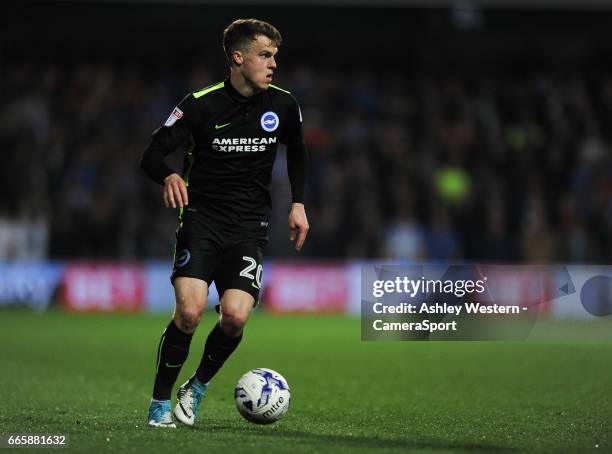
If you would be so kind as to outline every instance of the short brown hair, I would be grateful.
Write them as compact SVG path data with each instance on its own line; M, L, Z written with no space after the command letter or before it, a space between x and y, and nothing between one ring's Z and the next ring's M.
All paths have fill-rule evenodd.
M230 64L232 63L231 54L237 50L246 50L251 42L256 39L258 35L263 35L267 37L275 43L278 48L282 41L282 37L279 31L272 25L266 22L255 19L237 19L224 29L223 36L223 48Z

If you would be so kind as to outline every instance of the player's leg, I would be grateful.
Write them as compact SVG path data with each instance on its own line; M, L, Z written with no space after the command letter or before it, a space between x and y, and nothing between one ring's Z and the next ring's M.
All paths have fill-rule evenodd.
M255 244L240 244L221 255L219 259L214 276L216 286L221 296L220 303L220 318L207 337L201 362L196 372L188 382L181 386L179 390L179 404L175 410L175 415L179 421L189 425L194 424L199 408L199 402L193 406L194 399L182 399L181 396L189 396L195 393L206 393L210 381L241 342L243 330L252 309L257 301L261 280L262 266L261 249Z
M172 388L187 357L192 336L200 320L201 315L206 305L208 293L208 283L212 282L212 277L219 248L218 236L207 225L206 218L193 209L182 212L176 235L177 240L176 244L173 271L171 279L175 289L176 304L173 318L161 339L158 350L157 370L151 407L158 407L157 415L164 414L164 421L172 421L171 396Z
M195 374L185 383L179 389L177 396L177 403L174 414L180 422L189 425L193 425L200 409L201 403L207 392L209 382L237 347L242 339L242 332L255 301L251 295L241 290L235 289L230 289L223 292L220 307L220 320L213 328L207 338L201 362Z
M174 282L176 301L173 318L168 325L162 335L158 349L156 374L152 398L149 413L149 425L159 427L174 427L171 417L171 392L183 364L187 358L192 337L198 325L207 300L208 288L207 283L203 280L187 277L177 277Z
M232 353L236 350L242 339L243 330L251 311L258 301L262 275L262 249L256 242L246 242L237 244L222 256L219 263L219 270L216 274L215 279L217 287L222 294L220 308L220 319L208 336L201 362L197 370L196 375L201 382L208 383L215 375Z
M229 357L236 349L242 340L243 330L255 302L254 297L243 290L237 289L228 289L223 293L220 306L220 318L218 323L214 326L207 339L202 360L196 372L197 378L203 383L208 383L218 371Z
M206 305L208 289L207 283L199 279L184 277L177 277L174 282L176 301L173 318L168 325L162 336L158 349L157 372L153 394L153 399L166 400L170 399L171 391L183 364L187 358L192 337L199 323L203 311Z

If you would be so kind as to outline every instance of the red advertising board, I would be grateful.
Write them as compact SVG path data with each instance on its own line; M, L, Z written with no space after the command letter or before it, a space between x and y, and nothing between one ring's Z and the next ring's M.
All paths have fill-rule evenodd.
M481 269L483 276L487 276L487 284L488 292L479 298L480 302L496 303L502 305L518 305L540 313L546 313L550 309L552 273L549 267L518 265L483 265Z
M312 265L275 264L268 267L265 278L266 285L262 300L264 307L271 312L300 312L323 313L341 313L347 310L349 295L349 268L341 265L312 264Z
M143 309L144 303L144 294L145 278L142 266L114 264L73 264L66 267L63 279L63 303L66 308L77 311L139 311Z

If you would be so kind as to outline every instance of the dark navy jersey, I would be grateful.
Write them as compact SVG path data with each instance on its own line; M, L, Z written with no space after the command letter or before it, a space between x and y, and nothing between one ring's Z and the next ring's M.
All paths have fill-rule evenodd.
M203 212L215 223L226 226L246 227L266 222L271 208L270 184L273 165L279 143L287 145L287 161L293 202L303 202L303 195L306 161L306 152L302 132L302 117L297 101L289 92L273 85L251 97L244 97L233 88L228 79L195 93L187 95L173 111L163 126L154 132L152 142L143 155L142 167L151 178L160 183L173 172L164 162L164 157L186 142L188 150L183 171L183 177L187 183L190 208Z

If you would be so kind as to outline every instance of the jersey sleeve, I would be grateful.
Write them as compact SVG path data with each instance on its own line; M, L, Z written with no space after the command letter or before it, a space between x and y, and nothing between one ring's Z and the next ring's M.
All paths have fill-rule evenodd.
M300 108L296 100L291 96L292 102L288 110L286 124L281 137L281 141L287 146L287 167L291 188L293 203L304 203L304 190L308 161L308 153L304 142L302 128L302 116Z
M195 106L195 99L193 95L189 93L173 110L164 124L153 133L150 145L145 149L140 163L142 168L149 177L157 183L162 184L167 176L175 171L165 164L165 157L188 140L198 122L197 112Z

